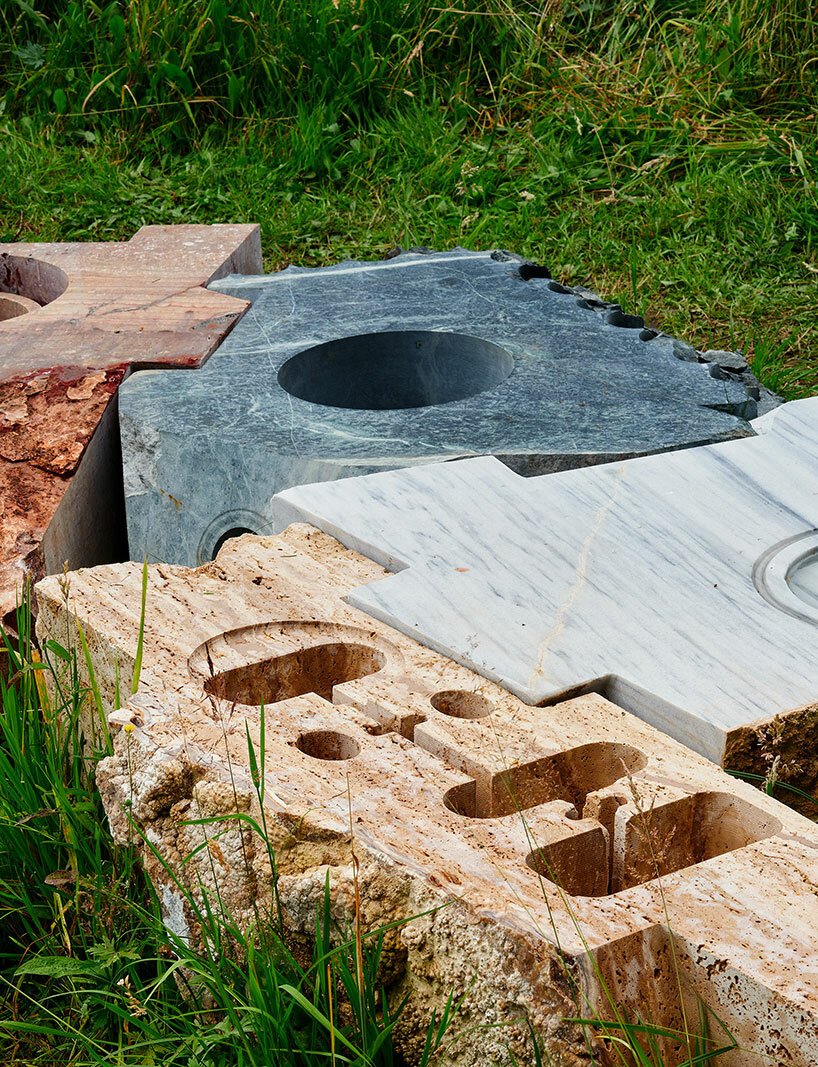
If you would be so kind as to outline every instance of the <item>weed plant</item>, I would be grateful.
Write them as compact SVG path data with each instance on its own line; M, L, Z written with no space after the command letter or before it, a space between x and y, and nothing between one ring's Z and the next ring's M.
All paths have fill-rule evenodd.
M588 284L698 347L742 348L765 381L791 398L814 391L818 380L815 320L818 123L818 20L813 6L800 0L591 0L486 0L433 4L412 0L193 0L96 3L77 0L9 0L0 7L0 240L125 239L143 222L260 221L269 270L292 261L314 266L348 255L377 258L394 245L510 247L548 264L560 281Z

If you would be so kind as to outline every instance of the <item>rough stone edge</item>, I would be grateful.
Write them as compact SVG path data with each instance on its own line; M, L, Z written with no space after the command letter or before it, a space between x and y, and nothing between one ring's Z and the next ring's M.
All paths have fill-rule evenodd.
M487 256L496 262L515 264L521 280L543 279L549 281L554 291L575 296L580 306L599 315L607 324L640 330L639 338L644 342L658 342L679 360L706 365L710 376L715 379L736 383L747 388L747 401L740 405L728 402L717 407L749 422L782 404L784 399L763 385L754 374L741 350L700 350L663 332L646 326L642 317L625 312L620 304L603 300L596 292L582 285L568 286L554 281L549 269L535 261L505 249L473 251L458 245L440 250L420 245L407 248L395 246L380 260L358 260L350 258L320 267L306 267L291 265L273 274L302 274L330 270L334 268L373 266L407 255L463 254L467 256ZM246 298L253 299L252 294L247 294Z

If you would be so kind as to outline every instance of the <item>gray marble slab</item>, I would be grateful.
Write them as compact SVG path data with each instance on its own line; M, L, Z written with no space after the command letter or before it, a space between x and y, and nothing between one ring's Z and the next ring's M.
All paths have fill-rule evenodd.
M443 253L405 253L379 263L346 263L323 269L291 268L267 277L230 276L212 284L220 292L253 300L252 307L205 366L195 371L144 370L133 375L120 389L120 420L129 542L132 558L192 564L211 558L220 541L232 531L269 531L269 501L275 493L295 485L473 455L495 455L515 471L532 474L752 434L746 419L756 414L758 385L732 352L702 356L688 346L643 328L642 321L582 290L570 290L542 276L544 272L507 253L474 253L459 249Z
M524 480L493 458L473 459L288 490L272 502L276 525L306 520L397 573L351 593L350 603L505 686L531 705L545 703L577 690L595 688L692 748L720 763L727 739L739 729L818 700L818 397L784 405L757 422L757 437ZM798 758L814 766L818 738L815 717L802 729Z

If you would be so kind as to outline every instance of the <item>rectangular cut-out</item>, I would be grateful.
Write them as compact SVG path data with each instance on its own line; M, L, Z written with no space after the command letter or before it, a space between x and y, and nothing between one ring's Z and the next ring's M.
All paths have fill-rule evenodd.
M335 917L342 927L356 908L349 826L354 833L362 921L366 927L389 925L383 954L388 996L410 999L414 1027L398 1036L404 1052L451 993L467 993L457 1024L470 1037L452 1046L451 1067L500 1064L532 1062L529 1025L553 1063L588 1061L582 1030L562 1020L590 1010L607 1011L602 975L627 1014L672 1027L698 996L729 1026L743 1050L720 1058L727 1067L745 1067L749 1051L800 1067L818 1062L818 978L813 957L818 937L818 827L593 692L543 709L525 704L504 689L347 604L350 590L386 578L382 568L312 528L296 525L279 537L234 539L204 568L149 567L141 681L137 695L115 711L116 682L133 670L138 640L143 568L135 562L73 573L68 605L55 578L38 585L40 638L75 636L81 622L114 735L114 754L99 765L98 780L113 831L133 842L132 817L152 846L142 857L177 929L197 939L173 879L180 876L215 893L237 922L251 924L272 898L270 861L246 822L229 819L238 810L269 831L284 914L293 933L308 937L329 876ZM264 724L264 818L247 744L260 751ZM218 834L219 850L201 849L206 833ZM709 1036L723 1044L723 1033L713 1022ZM611 1059L600 1047L597 1063Z
M531 704L547 704L584 691L598 691L666 733L729 768L764 775L775 760L778 780L818 793L818 659L809 653L818 639L818 605L810 600L810 559L818 560L818 398L789 403L756 423L757 437L527 479L521 478L492 458L481 458L298 488L279 495L272 506L276 524L307 520L396 573L350 592L351 604L500 683Z

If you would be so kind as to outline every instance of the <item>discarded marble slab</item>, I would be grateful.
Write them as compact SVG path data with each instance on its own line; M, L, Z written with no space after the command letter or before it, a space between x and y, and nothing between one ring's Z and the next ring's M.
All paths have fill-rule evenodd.
M454 1029L470 1036L449 1046L446 1062L454 1067L532 1060L526 1017L541 1042L544 1063L590 1063L582 1034L563 1018L607 1011L601 978L625 1015L670 1027L699 1018L697 996L727 1025L742 1049L719 1058L728 1067L745 1067L752 1052L797 1067L818 1062L818 972L813 951L818 937L818 827L596 694L583 695L544 709L527 706L505 690L345 603L351 589L389 578L380 567L311 527L293 526L279 537L231 539L214 562L194 571L172 566L149 566L142 666L138 693L116 711L117 680L131 678L139 640L143 567L131 562L73 573L68 603L56 577L39 583L39 638L75 639L80 619L114 735L114 754L98 764L97 779L112 829L121 841L151 841L142 857L177 936L198 937L176 879L200 899L203 885L238 921L249 925L273 900L268 852L249 827L264 825L276 856L277 888L287 926L295 937L311 935L329 875L334 922L349 929L358 895L364 928L386 927L380 977L394 1003L410 997L398 1041L409 1064L417 1061L428 1021L452 993L466 996ZM711 1016L709 1036L723 1046L724 1032ZM666 1063L687 1058L668 1040ZM612 1054L600 1048L594 1063L606 1064ZM238 810L248 819L224 822Z
M264 278L227 277L210 288L253 301L252 310L204 367L191 376L153 370L132 376L121 392L120 421L131 559L193 564L211 559L225 538L241 532L270 533L269 498L290 486L470 455L494 454L519 473L532 474L753 433L746 421L771 402L735 352L702 356L582 289L571 290L546 278L547 272L507 253L475 253L459 249L443 253L404 253L380 263L349 262L323 269L292 268Z
M399 574L351 591L350 603L505 686L529 704L544 704L585 689L595 689L690 747L731 769L762 774L771 769L783 780L815 793L818 783L818 398L786 404L756 423L763 432L753 438L524 480L490 457L291 489L274 501L273 514L279 529L294 521L308 521Z
M13 608L24 580L63 568L127 557L119 443L114 396L120 383L133 366L195 367L212 352L247 308L247 302L203 288L205 283L232 271L262 271L258 226L253 225L144 226L126 243L0 244L0 618Z

